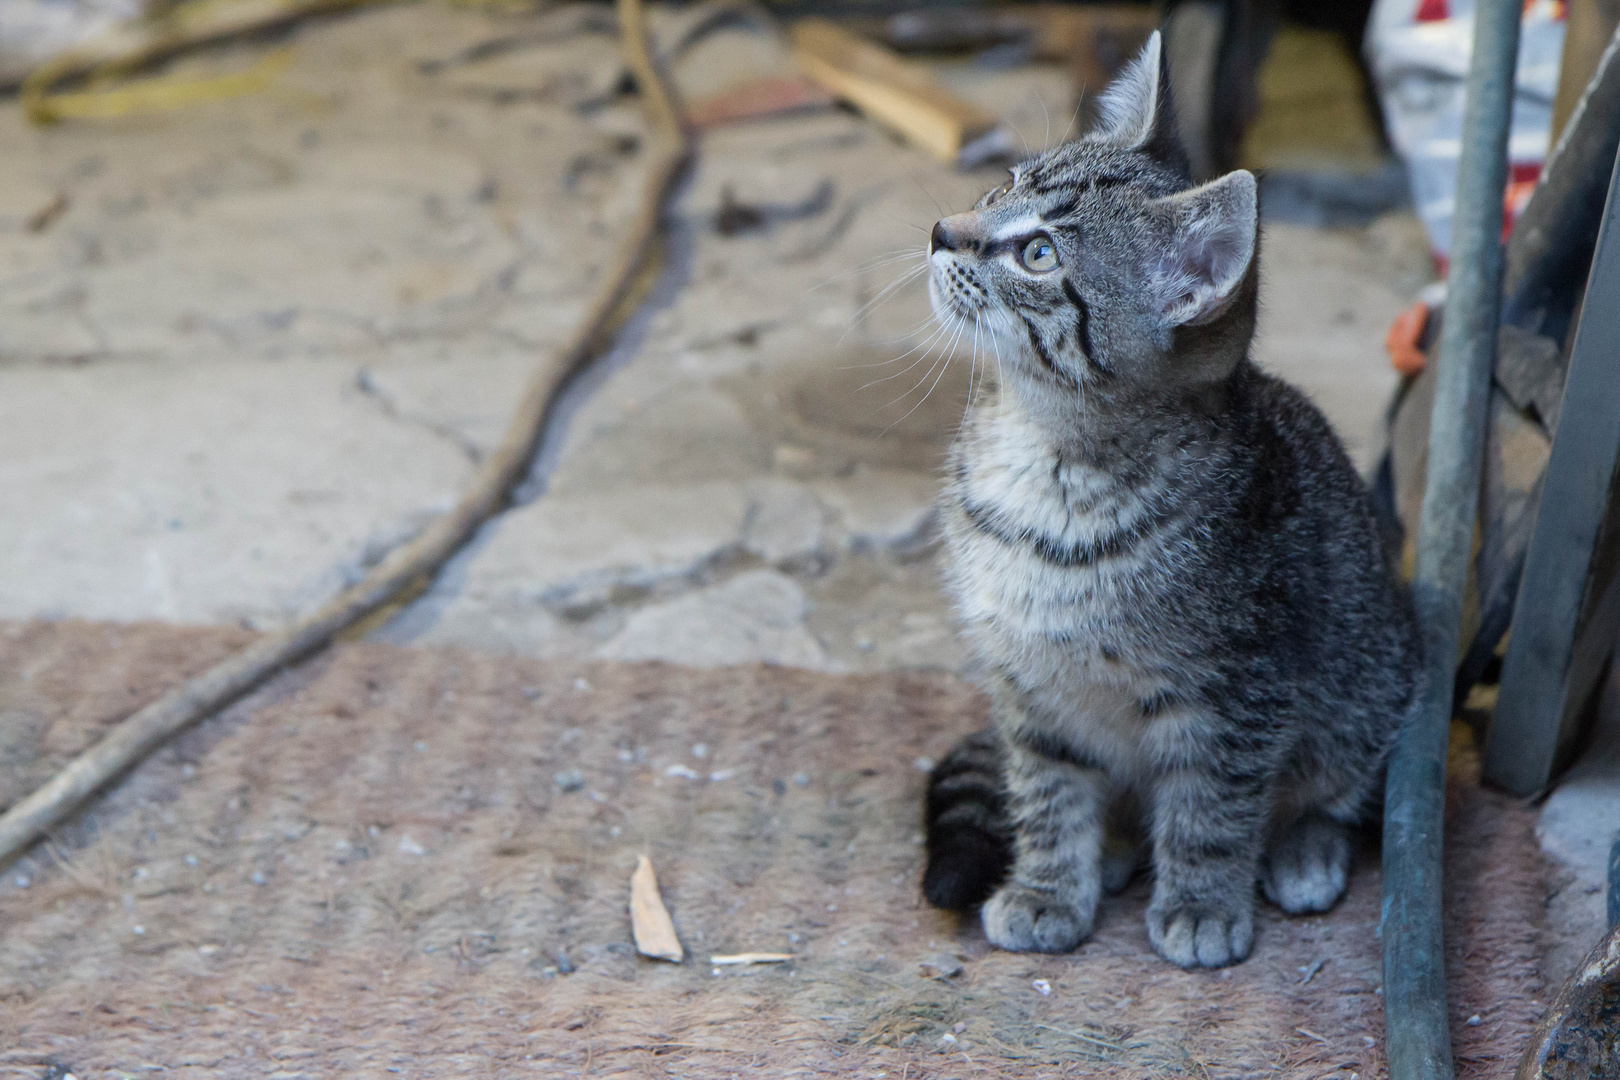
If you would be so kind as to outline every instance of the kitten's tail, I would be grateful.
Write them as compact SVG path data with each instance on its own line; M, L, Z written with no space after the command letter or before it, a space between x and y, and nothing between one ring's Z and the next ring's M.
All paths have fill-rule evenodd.
M927 793L926 806L928 864L923 881L923 894L932 905L949 910L967 910L986 900L1007 875L1013 859L1013 835L1007 812L1001 741L995 731L987 729L964 738L931 770Z

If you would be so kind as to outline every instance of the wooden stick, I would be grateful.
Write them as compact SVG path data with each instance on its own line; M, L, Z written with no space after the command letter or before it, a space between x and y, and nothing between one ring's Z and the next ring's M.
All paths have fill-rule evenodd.
M796 954L757 952L747 952L738 954L712 955L709 961L711 965L718 966L786 963L797 959Z
M624 51L654 130L652 159L637 216L606 283L567 345L541 362L526 389L496 450L487 458L456 506L413 540L396 549L359 582L284 629L269 634L128 717L36 791L0 815L0 867L6 864L108 782L125 772L174 735L219 710L278 671L329 644L337 634L432 575L488 520L506 506L510 491L526 474L557 394L571 376L602 351L635 304L638 284L646 280L648 263L655 257L667 200L692 159L694 144L673 90L649 53L641 0L618 0Z
M999 118L949 93L925 70L889 50L823 19L809 18L796 23L791 30L795 59L805 74L831 92L945 161L954 162L967 145L997 129Z

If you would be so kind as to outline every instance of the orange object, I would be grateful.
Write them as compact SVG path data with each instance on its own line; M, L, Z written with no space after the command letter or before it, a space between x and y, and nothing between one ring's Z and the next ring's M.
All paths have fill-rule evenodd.
M733 123L828 107L834 103L833 95L808 79L801 77L771 77L749 81L732 87L704 100L692 103L688 109L689 121L700 131Z
M1393 366L1401 375L1411 377L1418 375L1425 369L1426 357L1419 343L1427 326L1430 313L1430 306L1419 300L1396 317L1386 335L1385 346Z

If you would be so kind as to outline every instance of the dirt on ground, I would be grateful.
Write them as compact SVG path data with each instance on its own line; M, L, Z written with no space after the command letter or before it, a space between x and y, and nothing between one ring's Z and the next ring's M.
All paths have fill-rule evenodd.
M349 643L299 668L167 747L6 873L0 884L0 1075L146 1077L862 1076L1368 1077L1382 1075L1377 851L1363 852L1347 899L1327 916L1289 919L1262 905L1254 956L1225 971L1178 971L1150 952L1142 920L1146 882L1107 902L1098 935L1071 956L1029 956L991 950L974 923L931 910L918 897L924 767L987 717L984 698L953 675L836 676L764 665L704 671L651 663L552 663L460 651ZM1461 769L1450 795L1446 875L1451 1004L1460 1076L1508 1076L1540 1007L1536 970L1546 887L1528 810L1480 790ZM0 801L11 801L120 715L244 640L246 632L66 622L0 623ZM637 854L649 854L689 957L678 966L635 955L626 904ZM789 964L714 967L711 954L792 952Z

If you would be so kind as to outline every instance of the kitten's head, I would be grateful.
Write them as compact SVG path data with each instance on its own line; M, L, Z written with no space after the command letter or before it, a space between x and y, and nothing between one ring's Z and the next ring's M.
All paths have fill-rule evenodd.
M1220 378L1243 357L1253 325L1257 204L1255 179L1243 170L1194 188L1174 127L1158 33L1100 100L1101 119L1093 132L1015 167L1008 182L983 197L973 210L937 222L930 240L930 297L941 320L977 323L979 335L990 334L1008 375L1033 390L1072 397L1161 390Z

